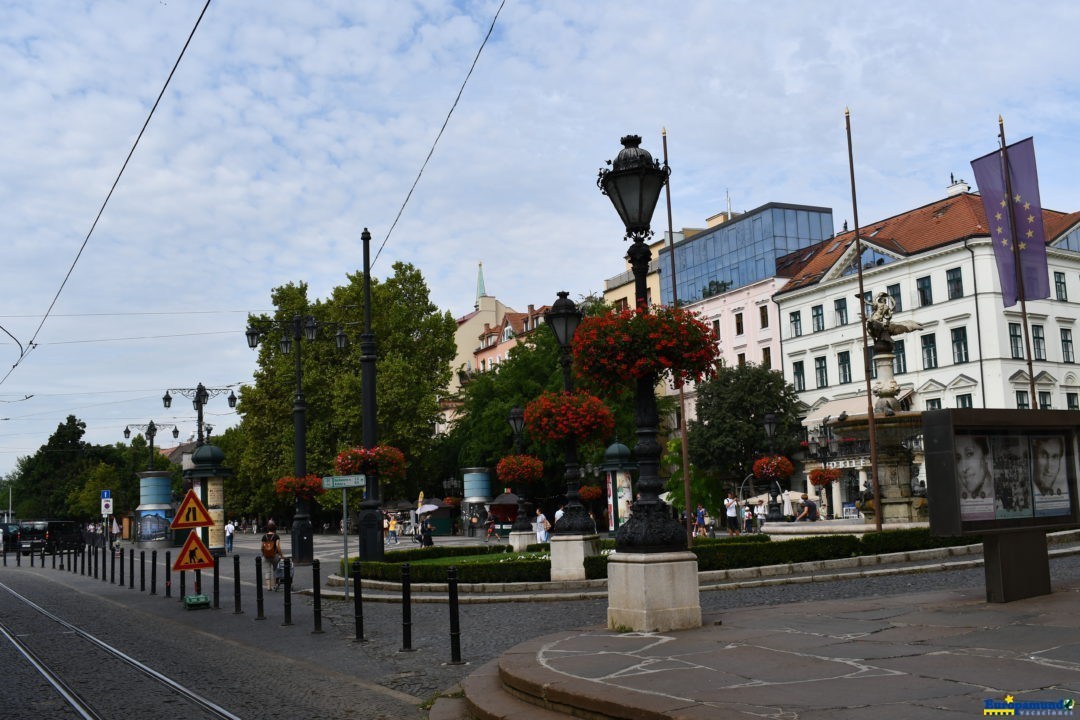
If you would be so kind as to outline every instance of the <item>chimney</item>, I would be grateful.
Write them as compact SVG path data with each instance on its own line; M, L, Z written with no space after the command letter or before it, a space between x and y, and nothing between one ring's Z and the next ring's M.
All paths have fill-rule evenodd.
M947 189L947 197L953 197L965 193L970 192L970 186L962 179L957 178L950 172L950 184Z

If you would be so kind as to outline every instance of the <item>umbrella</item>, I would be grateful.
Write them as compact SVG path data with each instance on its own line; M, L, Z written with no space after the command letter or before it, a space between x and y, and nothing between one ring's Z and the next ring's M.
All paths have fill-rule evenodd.
M433 512L439 509L439 506L434 504L428 503L429 504L424 504L417 508L417 514L421 515Z

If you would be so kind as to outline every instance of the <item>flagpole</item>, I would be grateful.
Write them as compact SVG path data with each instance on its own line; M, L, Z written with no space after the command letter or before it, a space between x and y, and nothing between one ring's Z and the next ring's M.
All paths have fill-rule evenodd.
M878 461L876 437L876 426L871 389L871 373L866 322L866 307L861 255L862 250L858 217L849 109L845 107L845 119L853 213L857 273L858 277L864 368L864 377L867 402L867 411L870 455L872 492L875 500L875 525L878 532L882 531L882 506L878 474Z
M1033 368L1033 359L1026 303L1026 295L1021 264L1018 229L1016 224L1011 183L1011 175L1002 116L999 114L999 125L1000 153L1003 165L1006 207L1009 217L1016 285L1021 307L1022 321L1026 360L1029 377L1030 409L1039 409L1036 391Z
M692 510L691 503L690 470L688 448L686 406L684 387L680 384L678 390L680 416L682 428L681 437L681 456L683 475L685 514L685 525L688 547L692 546L693 540L693 532L690 519ZM676 277L676 265L674 255L674 242L671 197L669 180L665 185L667 208L669 252L671 270L671 279L673 300L672 307L678 308L678 301ZM662 128L662 137L664 168L668 169L668 152L666 128Z

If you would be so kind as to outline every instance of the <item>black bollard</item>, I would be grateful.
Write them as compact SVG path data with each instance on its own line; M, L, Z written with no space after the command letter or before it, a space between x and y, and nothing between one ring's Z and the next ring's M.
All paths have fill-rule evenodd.
M411 592L410 569L409 563L403 563L401 569L402 601L402 651L409 652L413 650L411 643L412 638L411 625Z
M116 581L116 551L110 553L110 583L115 585ZM122 563L121 566L122 569Z
M459 617L458 588L458 569L452 565L448 570L448 583L450 626L451 664L461 664L460 630Z
M180 571L180 601L183 602L183 599L186 594L186 571Z
M119 586L122 587L124 586L125 582L124 572L125 568L123 551L121 548L119 551Z
M234 614L242 614L241 603L240 561L239 555L233 554L234 586Z
M156 595L157 581L157 551L153 550L151 554L151 578L150 595Z
M255 559L256 589L257 613L256 620L265 620L264 609L264 580L262 572L262 557L256 554Z
M51 561L51 565L52 569L56 570L56 560L58 554L62 553L62 550L56 550L52 555Z
M321 608L321 591L320 568L320 561L317 559L312 559L313 598L314 629L312 634L319 634L323 633L322 627Z
M21 567L21 554L22 556L21 550L17 550L15 554L16 556L16 565L17 567Z
M106 568L107 566L108 548L103 545L101 549L101 578L102 582L108 582Z
M284 593L284 618L282 624L284 626L292 626L291 599L291 586L292 564L291 558L285 557L282 562Z
M194 594L198 595L202 594L202 582L201 569L197 569L195 571Z
M171 598L172 575L171 552L167 550L165 554L165 598Z
M146 588L146 563L145 565L146 555L145 550L141 550L139 555L140 559L140 592L145 592Z
M360 642L366 642L364 636L364 628L361 587L360 562L359 559L352 564L352 579L354 587L354 604L355 630L355 641Z
M214 554L213 561L213 609L220 609L220 600L219 569L219 564L220 556Z
M134 589L135 574L134 563L134 548L129 549L129 589Z
M35 559L35 554L33 550L31 550L29 554L30 560L30 566L32 569L35 565L34 557Z

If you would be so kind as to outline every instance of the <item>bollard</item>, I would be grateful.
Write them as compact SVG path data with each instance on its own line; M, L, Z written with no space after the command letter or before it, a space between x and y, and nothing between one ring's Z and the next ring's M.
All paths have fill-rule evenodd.
M153 550L151 554L151 578L150 595L156 595L157 579L157 550Z
M102 582L108 582L106 568L106 562L108 555L108 549L103 544L101 551L101 578Z
M171 552L167 550L165 556L165 598L171 598L172 577Z
M110 556L110 583L115 585L116 581L116 553L111 551ZM122 563L121 566L122 569Z
M242 614L241 603L240 563L240 556L235 554L233 556L234 586L234 614Z
M352 564L352 579L354 586L354 604L355 630L355 641L360 642L366 642L364 636L364 629L361 586L360 565L360 561L358 560Z
M17 550L15 554L16 556L16 565L17 567L21 567L21 554L22 556L21 550Z
M198 595L202 594L202 584L201 569L196 569L195 571L194 594Z
M292 564L291 558L287 557L282 561L284 592L284 619L282 623L283 626L292 626L291 599L291 586Z
M412 637L411 606L411 593L410 570L409 563L403 563L401 569L402 601L402 651L409 652L413 650L411 644Z
M456 566L451 566L448 570L448 586L449 600L450 626L451 664L461 664L461 658L460 635L457 570Z
M312 634L322 634L321 601L320 560L313 558L312 565L313 599L314 629Z
M180 601L183 602L183 599L186 594L186 571L180 571Z
M34 562L35 555L32 549L29 554L30 562L30 566L31 568L35 567Z
M213 609L220 609L219 563L220 557L219 555L214 555L213 560Z
M264 599L263 595L264 591L264 580L262 572L262 557L256 554L255 559L256 589L257 613L256 620L264 620Z
M135 557L134 552L134 548L129 549L129 589L134 589L134 577L135 579L134 560Z
M52 569L56 570L56 560L58 554L62 553L62 550L57 550L52 554L51 561L51 565Z
M64 562L67 551L66 548L60 551L59 556L60 554L59 561L59 571L65 571ZM6 565L6 552L4 556L5 558L5 567Z
M146 568L145 564L146 556L145 550L141 550L139 555L140 559L140 592L145 592L146 588Z
M122 587L125 585L124 568L125 570L124 558L122 549L120 549L119 556L119 567L120 571L119 576L119 586Z

